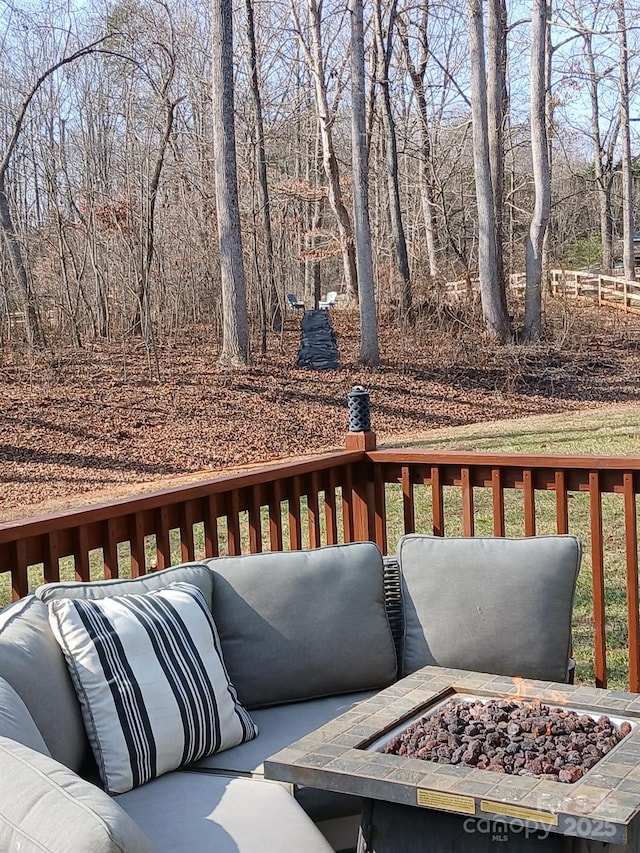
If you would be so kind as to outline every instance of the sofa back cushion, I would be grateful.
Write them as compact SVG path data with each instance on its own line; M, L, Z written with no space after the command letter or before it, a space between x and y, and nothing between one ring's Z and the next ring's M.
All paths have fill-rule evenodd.
M88 748L78 701L60 648L49 626L47 606L32 594L0 611L0 676L10 684L24 702L52 757L77 772L83 764Z
M18 694L5 679L0 678L0 737L9 738L45 755L51 755L33 719L26 706Z
M194 562L181 564L153 573L130 579L119 579L84 582L59 582L42 585L35 590L36 597L46 603L63 598L99 599L112 596L127 594L139 594L162 588L173 582L183 582L193 584L201 589L209 607L211 603L213 585L210 574L203 564Z
M471 537L454 539L409 534L400 540L398 552L402 581L405 629L401 669L405 675L427 665L431 665L564 682L567 678L571 637L571 619L575 586L581 558L581 542L573 536L542 536L517 539Z
M225 661L241 702L249 708L264 707L286 702L383 687L395 681L397 668L393 640L385 608L382 556L375 545L367 542L325 547L306 551L276 552L208 560L214 579L213 613L220 635Z

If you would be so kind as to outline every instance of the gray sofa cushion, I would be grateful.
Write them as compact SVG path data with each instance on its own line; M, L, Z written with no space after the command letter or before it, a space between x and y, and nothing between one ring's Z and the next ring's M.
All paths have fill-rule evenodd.
M310 819L283 786L274 782L188 772L176 771L119 796L116 801L133 819L151 839L157 853L175 853L182 850L191 853L303 853L333 853L333 849Z
M93 853L152 853L154 848L139 828L111 797L51 758L0 735L0 850L27 853L77 853L84 850Z
M306 551L267 553L207 560L214 576L213 615L219 631L226 665L241 702L249 709L311 698L383 687L395 680L397 667L393 640L385 608L382 555L373 543L354 543Z
M372 690L355 694L345 694L266 708L252 711L251 716L258 728L259 733L256 738L227 751L206 757L184 769L192 771L238 773L249 775L262 775L264 760L319 727L341 714L354 709L358 702L371 696Z
M51 755L32 717L22 699L5 679L0 678L0 736L8 738L46 755Z
M85 734L79 705L62 652L49 626L47 606L32 594L0 611L0 675L14 688L25 704L45 742L52 757L73 770L79 770L88 751L88 742Z
M358 702L371 696L375 691L327 697L255 710L251 715L260 732L256 738L230 750L204 758L184 769L192 772L227 773L261 777L263 773L263 762L272 755L343 713L354 710ZM309 816L316 822L360 814L361 802L358 797L302 786L294 786L294 796Z
M402 577L405 624L405 636L402 655L402 672L406 675L427 664L507 675L558 681L566 681L571 637L571 618L575 586L581 558L581 542L573 536L545 536L516 539L494 538L449 538L409 535L399 540L398 555Z
M166 587L169 583L180 582L191 583L200 588L210 607L213 587L211 576L202 563L186 563L136 578L106 580L86 582L62 582L45 584L35 589L35 595L45 603L62 598L73 598L96 599L127 594L139 594Z

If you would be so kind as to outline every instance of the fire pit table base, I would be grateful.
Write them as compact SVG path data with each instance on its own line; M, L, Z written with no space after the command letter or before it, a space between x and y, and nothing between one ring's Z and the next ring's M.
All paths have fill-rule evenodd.
M506 820L467 817L377 800L364 800L357 849L357 853L498 853L601 853L640 853L640 840L634 828L630 826L627 844L612 844L608 842L560 835L518 823L509 825ZM602 833L606 836L606 824Z

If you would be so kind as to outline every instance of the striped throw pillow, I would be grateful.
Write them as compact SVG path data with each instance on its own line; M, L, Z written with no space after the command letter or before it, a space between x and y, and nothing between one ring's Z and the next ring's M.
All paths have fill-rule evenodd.
M82 710L84 723L106 792L120 794L164 773L256 737L257 728L239 701L226 671L216 628L202 592L192 584L178 582L145 594L132 594L94 600L61 599L48 603L51 628L62 648Z

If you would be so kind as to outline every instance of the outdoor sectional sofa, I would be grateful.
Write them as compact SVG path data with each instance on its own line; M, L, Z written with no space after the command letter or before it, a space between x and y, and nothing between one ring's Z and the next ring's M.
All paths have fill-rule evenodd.
M229 853L306 853L355 848L360 803L357 799L302 787L293 790L262 777L263 760L341 713L353 712L359 701L427 663L564 682L568 673L571 610L581 551L579 540L566 535L526 539L449 539L412 535L401 539L396 559L384 559L374 543L354 543L304 551L227 557L183 565L131 580L47 584L0 612L0 851L68 853L175 851ZM113 686L124 671L126 688Z

